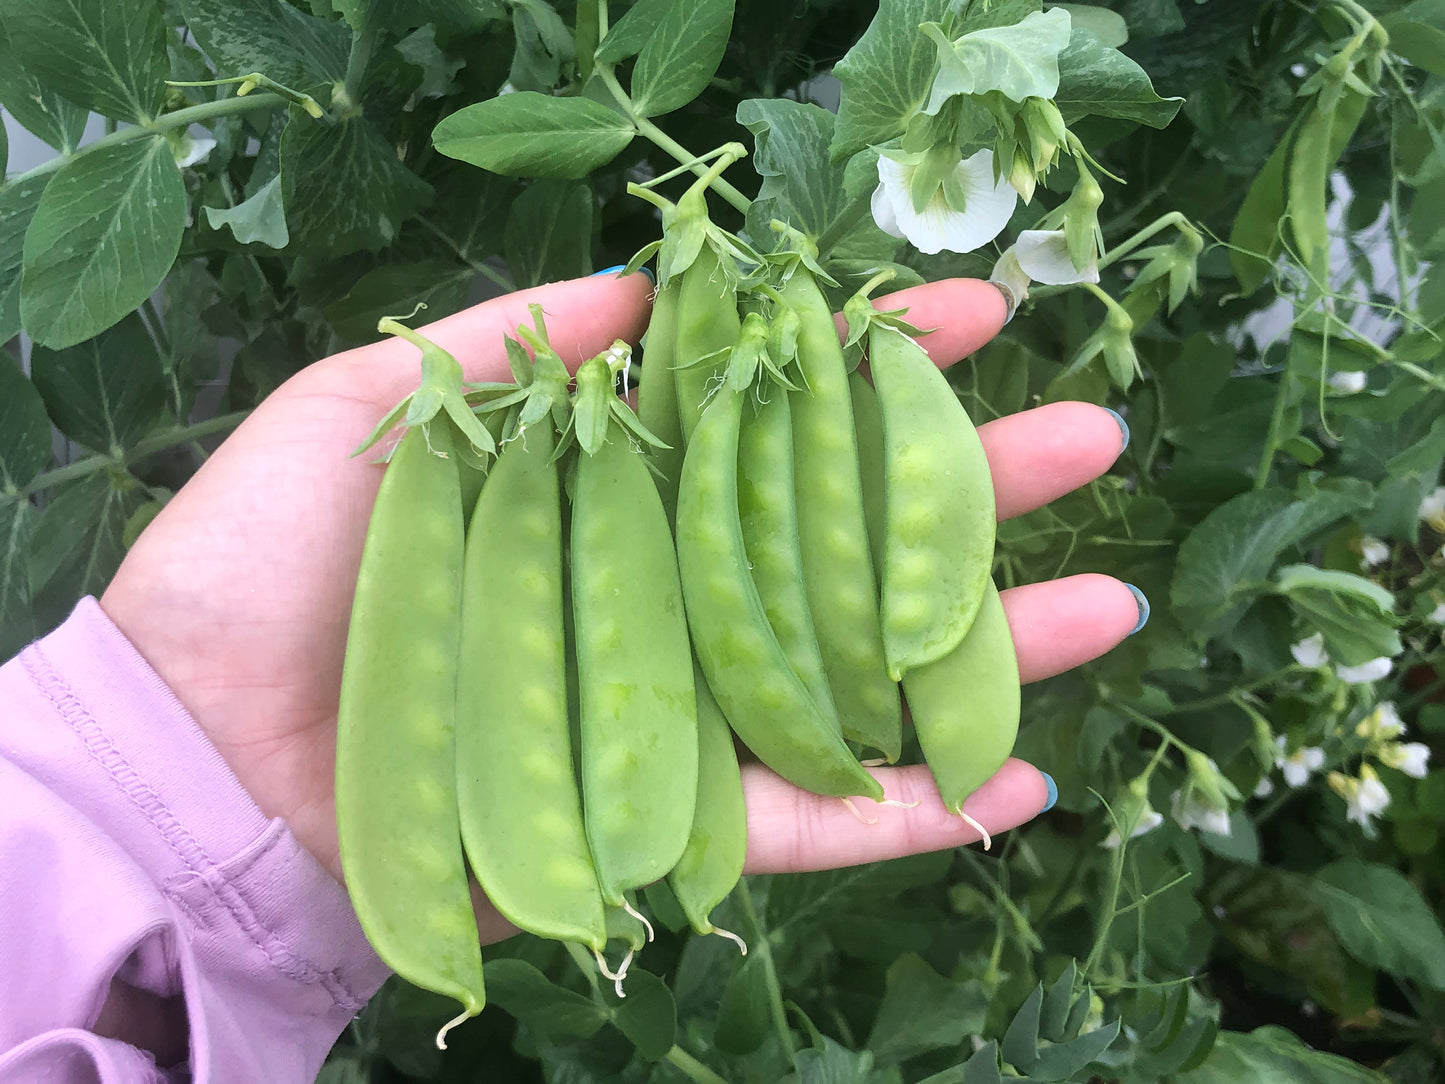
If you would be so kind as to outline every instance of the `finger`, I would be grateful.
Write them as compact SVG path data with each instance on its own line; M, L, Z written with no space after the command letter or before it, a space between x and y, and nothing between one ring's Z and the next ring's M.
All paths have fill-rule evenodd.
M998 520L1004 520L1037 508L1103 475L1114 463L1127 443L1119 419L1111 411L1086 403L1060 401L989 422L978 429L993 475Z
M918 341L940 368L947 368L980 348L997 335L1008 318L1008 306L998 288L984 280L958 278L932 282L873 299L874 308L881 310L907 309L904 320L926 332ZM835 317L842 337L847 335L846 322L841 315Z
M1028 683L1056 675L1105 654L1139 627L1144 608L1129 587L1111 576L1087 573L1047 582L1016 587L1000 592L1015 646L1021 682Z
M838 868L971 844L981 838L974 826L945 808L926 765L872 769L888 797L913 808L877 804L866 798L852 798L853 805L871 824L859 818L842 800L805 793L761 765L751 764L743 768L748 820L748 846L744 873L799 872ZM994 836L1034 818L1047 803L1048 787L1040 771L1021 761L1013 759L965 801L963 810Z

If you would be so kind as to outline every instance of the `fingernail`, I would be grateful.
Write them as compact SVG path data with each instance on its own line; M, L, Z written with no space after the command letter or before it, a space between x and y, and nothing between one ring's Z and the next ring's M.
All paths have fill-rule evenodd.
M1120 450L1120 455L1129 446L1131 435L1129 426L1123 417L1117 412L1106 407L1102 408L1113 417L1117 424L1121 432L1123 440L1123 444Z
M1135 597L1139 614L1138 622L1128 635L1133 635L1145 627L1150 615L1150 605L1148 599L1140 589L1131 584L1125 584Z
M615 274L626 269L626 264L619 264L594 272L591 277L598 277L611 274Z
M1005 327L1011 321L1016 311L1018 302L1015 294L1011 287L1002 282L990 279L990 284L996 287L1004 298L1006 305L1006 317L1004 323Z
M1046 812L1053 808L1057 802L1058 796L1058 791L1057 786L1053 778L1047 773L1041 773L1047 787L1047 797L1046 802L1041 812Z

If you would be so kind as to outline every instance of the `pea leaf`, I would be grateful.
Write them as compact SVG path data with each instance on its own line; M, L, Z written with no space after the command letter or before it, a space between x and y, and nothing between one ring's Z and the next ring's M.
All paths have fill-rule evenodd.
M585 275L590 269L593 200L590 189L584 184L559 181L539 181L530 186L514 203L504 236L504 249L514 282L521 287Z
M926 24L923 29L935 43L939 67L924 113L937 114L947 100L957 95L980 95L996 90L1017 103L1034 96L1053 99L1060 86L1059 56L1070 43L1070 19L1067 12L1058 8L1030 14L1015 25L991 27L972 31L951 42L937 23Z
M280 149L283 202L292 242L322 258L343 256L359 250L376 251L391 242L401 225L427 204L432 189L400 161L395 150L371 124L358 115L333 125L314 122L295 109L282 137Z
M15 183L0 189L0 343L8 341L21 330L20 292L24 235L30 224L49 177L43 176Z
M78 598L102 593L125 554L124 533L127 522L148 497L136 479L99 472L57 487L33 527L29 570L34 612L40 628L49 628L63 619Z
M402 264L388 264L368 272L359 279L343 297L327 307L324 312L339 336L349 341L370 342L380 337L376 329L377 322L384 316L411 312L418 303L425 303L424 320L429 322L451 314L461 307L474 274L468 266L432 260Z
M577 180L611 160L631 142L636 130L624 117L603 105L585 98L559 98L524 90L472 105L448 116L433 130L433 143L439 152L499 174L555 179Z
M189 28L222 77L259 72L295 89L306 91L345 79L350 35L337 24L308 15L282 0L179 0Z
M1438 990L1445 989L1445 935L1436 916L1411 882L1392 868L1344 858L1321 869L1314 878L1314 888L1334 932L1346 950L1362 962Z
M289 234L286 223L280 174L278 173L253 195L232 208L204 207L208 222L213 229L230 228L237 242L244 244L256 242L277 249L285 248L289 242Z
M181 175L165 138L157 136L102 148L79 156L61 168L46 186L25 237L19 308L25 328L36 341L57 350L83 341L117 322L155 292L176 258L185 226L187 202Z
M959 982L939 974L917 954L906 953L895 960L887 969L885 991L866 1044L880 1067L892 1065L928 1051L959 1045L967 1035L985 1031L989 996L977 981Z
M651 117L670 112L692 101L705 89L720 65L729 40L734 14L734 0L672 0L664 16L638 56L632 75L631 96L638 115Z
M32 378L56 427L78 443L101 452L125 450L146 434L160 417L165 405L165 381L157 352L140 317L134 314L97 337L60 351L36 345L32 353Z
M936 46L919 28L922 23L942 21L950 5L948 0L880 0L877 12L864 34L833 69L842 87L836 127L830 151L835 162L872 144L882 144L902 134L909 120L926 103L936 64Z
M590 1037L608 1021L608 1010L588 998L551 983L539 969L520 959L503 958L486 962L484 972L489 1003L498 1006L525 1023L540 1036L550 1041Z
M0 357L0 493L22 491L49 462L51 455L50 424L43 399L35 386L9 357Z
M88 115L86 111L42 84L23 67L12 49L4 21L0 18L0 103L22 126L57 150L69 152L75 149L83 133Z
M1156 93L1147 73L1130 58L1103 42L1088 29L1075 27L1070 35L1068 44L1058 58L1059 84L1055 101L1068 124L1089 115L1119 118L1163 129L1173 120L1183 103L1183 98L1162 98Z
M149 0L8 0L2 14L12 49L35 80L81 105L112 118L142 122L156 116L164 100L169 65L165 45L165 27L159 5Z

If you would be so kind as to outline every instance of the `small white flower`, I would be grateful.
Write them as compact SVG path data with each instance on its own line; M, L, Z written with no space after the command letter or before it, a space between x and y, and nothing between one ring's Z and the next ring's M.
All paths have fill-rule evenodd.
M1280 754L1275 757L1276 766L1280 769L1286 784L1292 788L1299 788L1307 783L1312 773L1319 771L1323 766L1325 759L1323 750L1318 747L1303 747L1291 754L1285 754L1287 739L1283 734L1275 739Z
M1329 657L1323 646L1323 635L1318 633L1292 645L1290 649L1292 655L1299 664L1306 667L1317 668L1329 665Z
M1445 602L1438 603L1427 619L1427 620L1433 623L1445 625Z
M1393 701L1383 701L1371 712L1360 721L1356 728L1356 735L1372 742L1395 740L1404 735L1406 728Z
M1361 567L1367 569L1381 564L1388 560L1390 553L1388 545L1381 540L1368 536L1361 538L1360 546L1362 558Z
M1064 230L1027 230L1020 233L1013 247L1020 267L1033 281L1051 285L1069 285L1082 282L1097 283L1100 279L1096 260L1081 270L1076 268L1070 255Z
M1430 752L1429 747L1422 743L1396 743L1385 744L1376 753L1381 762L1414 778L1423 778L1427 775Z
M1146 808L1141 815L1138 822L1130 834L1130 839L1136 839L1148 833L1160 825L1163 821L1163 815L1151 808ZM1099 844L1106 849L1117 849L1122 842L1117 828L1110 831L1110 835Z
M1347 684L1364 684L1382 679L1390 673L1393 667L1393 661L1388 657L1377 657L1357 666L1336 665L1336 675Z
M1191 788L1187 788L1187 797L1179 791L1174 793L1171 804L1171 813L1176 822L1186 830L1198 828L1216 835L1229 836L1231 832L1229 811L1211 804Z
M1352 370L1344 370L1331 373L1327 382L1332 389L1342 394L1355 394L1364 390L1367 382L1366 374L1362 371Z
M1445 533L1445 485L1437 488L1422 500L1418 512L1418 518L1425 521L1438 532Z
M1018 196L1006 179L994 179L992 150L983 149L958 164L952 179L957 191L962 192L964 208L951 207L945 194L948 185L940 185L921 212L914 207L911 188L917 164L898 162L881 155L878 160L879 184L872 195L871 208L878 227L892 236L906 239L923 253L932 255L944 250L967 253L991 242L1007 226Z
M1265 798L1271 795L1274 790L1274 783L1267 777L1262 777L1259 781L1254 790L1253 795L1256 798Z

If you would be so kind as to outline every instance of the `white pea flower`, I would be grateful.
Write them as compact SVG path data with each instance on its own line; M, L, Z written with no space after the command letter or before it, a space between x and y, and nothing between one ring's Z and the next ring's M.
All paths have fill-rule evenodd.
M1363 684L1383 679L1393 670L1393 661L1388 657L1378 657L1356 666L1337 665L1335 669L1338 677L1348 684Z
M1368 536L1361 538L1361 567L1365 569L1377 566L1388 560L1390 553L1388 545L1381 540Z
M1426 522L1438 532L1445 533L1445 485L1437 488L1422 500L1418 512L1418 518Z
M1346 395L1355 394L1364 390L1367 382L1366 374L1362 371L1352 370L1343 370L1331 373L1327 381L1329 386L1336 392Z
M1380 761L1384 764L1414 778L1423 778L1427 775L1430 750L1426 744L1414 742L1408 743L1391 742L1381 747L1376 754Z
M1360 777L1354 778L1335 771L1329 774L1328 781L1332 789L1347 802L1347 820L1357 823L1368 832L1373 829L1373 818L1383 812L1390 802L1389 792L1379 780L1372 767L1367 764L1361 767Z
M1215 805L1192 787L1183 792L1175 792L1171 804L1171 812L1174 819L1184 830L1198 828L1216 835L1227 836L1231 835L1230 815L1228 810Z
M1291 754L1286 754L1287 740L1283 734L1275 738L1279 753L1275 759L1276 766L1280 769L1286 784L1292 788L1299 788L1307 783L1312 773L1319 771L1324 765L1325 758L1323 750L1318 747L1303 747Z
M1393 701L1383 701L1371 712L1360 721L1356 728L1356 735L1371 742L1392 741L1404 735L1406 728Z
M995 179L992 150L984 149L959 162L950 175L943 177L921 210L915 207L913 193L915 175L928 159L922 155L915 161L896 161L884 155L878 158L879 184L872 195L871 208L878 227L892 236L906 239L923 253L932 255L944 250L967 253L991 242L1006 226L1016 205L1017 195L1006 179Z
M1159 826L1163 821L1163 815L1151 808L1146 807L1140 816L1139 820L1130 834L1129 839L1135 839L1141 837ZM1122 841L1118 829L1114 828L1099 846L1108 849L1116 849L1120 846Z
M1274 792L1274 784L1267 776L1261 778L1254 789L1253 796L1260 799L1268 797Z
M1318 633L1290 646L1290 650L1292 655L1300 665L1312 668L1319 668L1329 664L1329 657L1323 646L1323 635Z
M1091 260L1084 269L1076 269L1069 251L1065 231L1060 230L1027 230L1020 233L1013 247L1020 267L1033 281L1050 285L1069 285L1082 282L1095 283L1100 281L1096 260Z

